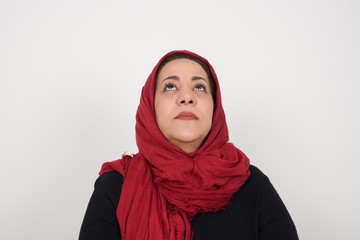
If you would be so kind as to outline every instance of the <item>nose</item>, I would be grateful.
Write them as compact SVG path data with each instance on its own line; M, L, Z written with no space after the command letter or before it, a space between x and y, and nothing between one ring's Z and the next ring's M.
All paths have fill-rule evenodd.
M184 91L180 91L179 94L177 101L179 105L182 105L195 104L195 100L194 93L190 90L182 90Z

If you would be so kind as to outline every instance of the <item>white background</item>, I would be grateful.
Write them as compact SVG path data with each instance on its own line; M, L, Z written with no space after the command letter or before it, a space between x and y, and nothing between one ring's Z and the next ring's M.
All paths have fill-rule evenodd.
M120 157L123 152L132 153L137 151L134 136L135 114L142 85L155 64L162 55L173 49L188 49L206 57L213 65L219 76L231 139L272 181L285 203L295 222L301 239L317 240L322 239L332 240L357 239L360 220L359 174L360 138L360 2L355 0L251 1L189 1L120 1L95 0L50 1L0 0L0 240L27 239L77 239L80 225L102 163Z

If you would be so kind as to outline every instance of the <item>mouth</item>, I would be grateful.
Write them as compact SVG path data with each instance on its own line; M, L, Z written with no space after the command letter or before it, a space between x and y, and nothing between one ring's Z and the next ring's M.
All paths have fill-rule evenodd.
M190 112L182 112L178 114L175 118L175 119L184 120L197 120L198 118L194 113Z

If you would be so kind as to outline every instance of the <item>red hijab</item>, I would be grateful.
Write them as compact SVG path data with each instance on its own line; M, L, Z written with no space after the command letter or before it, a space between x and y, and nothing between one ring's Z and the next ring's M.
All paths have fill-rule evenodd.
M121 159L103 164L100 174L111 171L117 171L123 175L124 179L120 198L116 213L119 223L123 240L152 240L168 239L172 240L179 239L189 240L193 237L190 222L197 213L221 211L228 204L233 194L238 191L250 175L249 166L249 160L242 152L229 142L228 131L224 111L222 106L219 83L214 70L207 60L197 54L187 51L179 50L170 52L160 59L147 80L143 88L136 116L136 141L140 152L132 156L124 155ZM156 74L160 65L167 57L177 53L187 54L207 64L213 77L216 88L216 102L212 126L206 139L199 149L192 153L188 153L170 143L163 135L158 128L155 117L154 102Z

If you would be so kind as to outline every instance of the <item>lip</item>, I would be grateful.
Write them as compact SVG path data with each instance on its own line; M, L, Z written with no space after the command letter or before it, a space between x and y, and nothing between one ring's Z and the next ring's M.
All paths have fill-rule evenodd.
M197 120L198 118L194 113L190 112L182 112L178 114L175 118L175 119L186 120Z

